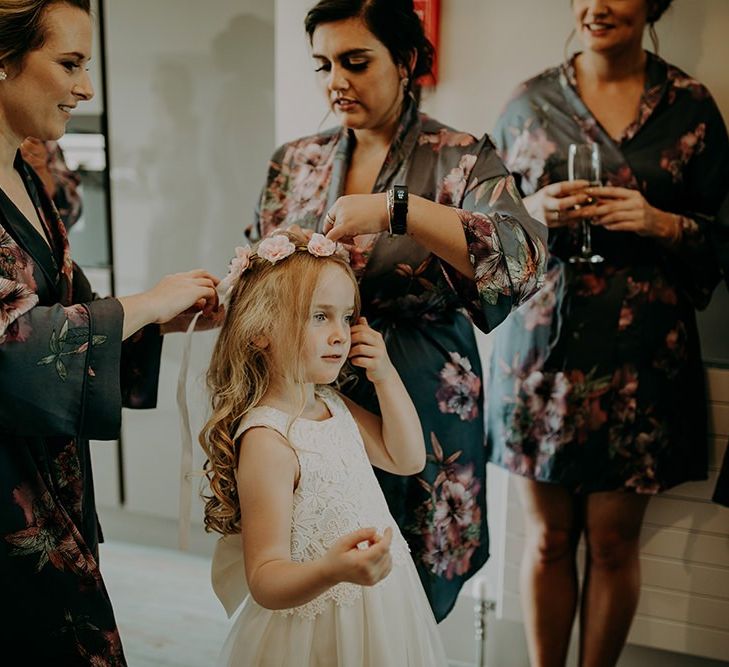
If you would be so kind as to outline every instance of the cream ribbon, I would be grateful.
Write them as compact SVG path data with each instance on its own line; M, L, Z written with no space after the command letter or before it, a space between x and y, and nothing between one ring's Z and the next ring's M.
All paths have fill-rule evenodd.
M178 534L179 548L184 551L188 550L191 524L192 486L192 472L193 452L192 435L187 397L187 382L193 331L202 311L194 316L185 333L182 356L177 385L177 402L180 418L181 451L179 505Z

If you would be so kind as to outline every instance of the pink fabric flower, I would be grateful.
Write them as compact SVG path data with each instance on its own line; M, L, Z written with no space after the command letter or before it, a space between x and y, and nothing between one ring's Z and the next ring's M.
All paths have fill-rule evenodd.
M248 267L250 263L250 258L252 251L249 245L235 248L235 257L231 260L227 274L224 279L220 282L218 289L219 293L226 295L232 288L234 283L239 279L241 275Z
M327 257L333 255L336 249L336 243L319 233L314 233L308 243L307 246L309 253L318 257Z
M258 247L257 252L258 256L265 259L274 264L282 259L284 259L290 255L295 251L295 246L286 236L280 235L275 235L261 241Z

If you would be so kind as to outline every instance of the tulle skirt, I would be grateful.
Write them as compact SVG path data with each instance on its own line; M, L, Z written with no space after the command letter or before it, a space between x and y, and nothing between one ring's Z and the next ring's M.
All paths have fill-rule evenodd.
M447 667L447 660L436 623L413 564L409 560L407 564L396 565L386 579L375 587L362 587L362 596L353 601L339 605L333 600L326 601L324 611L312 618L302 617L296 613L285 615L265 609L248 596L224 646L218 663L219 667Z

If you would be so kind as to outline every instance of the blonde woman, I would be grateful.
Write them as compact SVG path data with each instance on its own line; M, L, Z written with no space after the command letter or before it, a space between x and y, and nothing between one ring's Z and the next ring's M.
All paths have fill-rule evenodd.
M176 329L176 316L190 307L210 309L216 304L215 278L201 270L167 277L146 293L115 299L95 299L84 273L72 262L64 226L39 177L20 155L19 148L26 136L53 142L63 134L72 109L94 95L86 68L91 55L92 34L88 0L0 0L0 397L0 583L2 615L0 626L0 662L7 664L48 665L125 665L124 657L111 605L99 570L98 549L100 534L96 515L88 439L115 439L119 433L122 403L131 407L151 407L155 404L161 339L158 323Z

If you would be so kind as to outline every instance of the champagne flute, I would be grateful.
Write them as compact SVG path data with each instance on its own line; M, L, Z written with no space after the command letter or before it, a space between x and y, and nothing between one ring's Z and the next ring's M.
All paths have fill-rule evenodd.
M601 165L599 144L593 142L582 144L570 144L568 151L568 177L569 181L578 180L588 180L591 186L601 186ZM580 253L569 258L570 263L589 263L593 264L603 262L604 258L598 254L593 253L591 234L591 219L582 218L581 223L581 244Z

